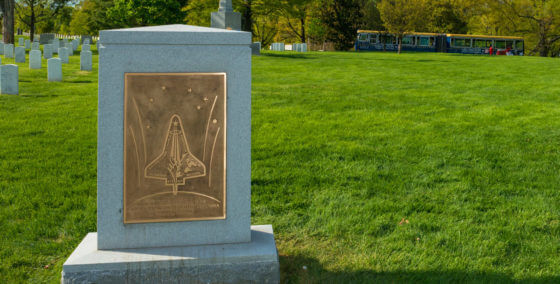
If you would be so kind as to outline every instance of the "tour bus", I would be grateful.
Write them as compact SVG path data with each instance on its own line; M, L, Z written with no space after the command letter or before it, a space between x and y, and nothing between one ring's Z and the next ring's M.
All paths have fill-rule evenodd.
M401 50L405 51L432 52L441 52L471 54L489 54L491 46L494 55L524 55L524 42L522 37L473 35L453 34L423 33L410 33L403 36ZM396 35L381 31L358 30L358 37L355 46L355 51L398 51L398 43Z

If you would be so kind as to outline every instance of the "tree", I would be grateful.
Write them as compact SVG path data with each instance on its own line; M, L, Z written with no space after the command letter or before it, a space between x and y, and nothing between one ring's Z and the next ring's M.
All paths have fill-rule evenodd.
M104 29L119 28L119 26L110 19L107 12L114 6L113 0L86 0L76 7L76 8L69 23L71 33L76 34L82 34L97 35L99 31Z
M36 27L38 23L51 19L61 11L65 8L68 3L72 3L75 1L69 0L17 0L15 3L15 8L17 12L18 21L30 30L30 38L32 42L36 31Z
M382 19L381 21L380 13L377 7L377 0L360 0L360 6L362 10L363 17L361 22L360 29L373 30L384 30Z
M461 16L459 10L461 6L454 5L450 2L446 1L441 2L439 1L430 1L427 6L428 11L431 11L431 16L429 20L428 27L429 32L442 33L447 33L466 34L468 31L468 24Z
M211 21L210 14L218 10L218 1L214 0L192 0L188 2L188 4L181 9L185 14L184 20L187 24L191 25L204 26L211 26Z
M17 0L15 5L19 21L29 28L30 34L30 40L33 41L34 40L35 28L37 23L42 21L52 14L48 8L50 3L46 0Z
M108 18L112 25L120 27L129 27L144 26L182 23L185 17L185 11L181 8L186 4L186 0L114 0L114 6L110 7L107 12Z
M299 38L300 42L305 43L307 38L306 33L306 22L310 8L311 3L312 5L313 0L280 0L279 10L280 14L285 18L288 29L292 34Z
M311 42L315 43L322 44L322 49L325 50L325 44L328 39L328 28L325 23L321 21L322 6L322 2L315 1L311 7L310 15L310 19L308 21L308 36Z
M538 54L544 57L549 56L556 52L556 46L560 41L560 0L501 0L498 2L506 13L511 13L517 18L518 22L512 23L513 31L523 33L535 42L535 47L529 52Z
M0 0L0 9L2 10L3 14L2 28L3 42L13 44L15 41L14 32L15 8L15 4L14 0Z
M78 5L72 15L71 21L68 23L70 27L70 32L74 34L83 34L94 35L99 34L100 30L116 28L122 27L117 23L121 21L115 21L109 17L108 11L111 11L115 4L114 0L85 0Z
M264 47L269 46L274 40L279 31L278 24L280 16L278 12L279 10L279 2L275 0L253 0L252 5L252 19L253 35L256 41L261 42L261 46Z
M379 10L387 31L395 35L398 41L398 53L401 54L402 44L402 39L405 34L416 31L425 25L425 21L427 17L426 12L427 11L425 3L423 0L382 0L378 5Z
M335 49L340 50L347 50L352 47L357 35L357 31L360 26L362 19L362 10L357 0L322 0L323 9L321 11L320 18L327 28L327 39L334 43Z
M72 15L71 21L69 24L69 29L71 34L78 35L83 35L92 34L90 32L92 24L90 22L91 19L87 13L88 12L87 7L83 7L86 5L91 5L91 1L86 1L82 3L82 7L77 8Z
M253 30L253 0L238 0L240 1L236 1L234 5L241 14L242 20L241 26L241 30L245 31L250 32L254 35Z

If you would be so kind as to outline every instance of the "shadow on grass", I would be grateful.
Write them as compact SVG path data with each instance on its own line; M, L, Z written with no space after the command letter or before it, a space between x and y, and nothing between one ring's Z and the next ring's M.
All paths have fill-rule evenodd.
M261 53L261 56L276 57L285 58L304 59L311 59L310 57L300 53L293 53L289 52L283 53L263 53L265 52Z
M90 80L77 80L73 81L66 81L69 83L91 83L94 81Z
M452 61L447 60L437 59L423 59L413 60L409 60L406 58L391 58L393 59L385 58L372 58L371 61L382 61L398 63L410 62L429 63L447 63Z
M32 98L46 98L59 97L59 95L51 94L38 94L33 93L29 94L22 94L18 95L21 97Z
M418 59L420 60L416 60L416 62L449 62L451 61L443 60L439 60L423 59Z
M284 256L280 255L281 283L474 283L560 283L560 277L550 277L534 278L519 280L512 278L510 275L498 273L455 271L392 271L388 272L368 270L347 271L331 271L327 270L315 259L302 256Z

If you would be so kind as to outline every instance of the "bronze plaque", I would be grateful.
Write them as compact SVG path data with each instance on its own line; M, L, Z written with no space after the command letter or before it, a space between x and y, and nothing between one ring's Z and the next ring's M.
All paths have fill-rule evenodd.
M124 223L164 222L225 219L226 213L226 75L222 73L125 73L124 116Z

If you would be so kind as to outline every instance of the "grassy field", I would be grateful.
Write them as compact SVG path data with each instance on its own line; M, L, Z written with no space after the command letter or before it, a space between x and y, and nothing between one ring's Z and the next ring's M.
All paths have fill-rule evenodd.
M484 57L441 54L345 53L267 53L253 59L252 224L273 224L281 262L282 280L289 283L362 282L560 282L560 84L560 61L556 59L525 57ZM96 144L97 72L79 72L79 57L75 56L64 67L65 83L47 83L45 71L29 71L24 63L20 65L20 96L0 95L0 282L58 282L62 264L88 231L96 231Z

